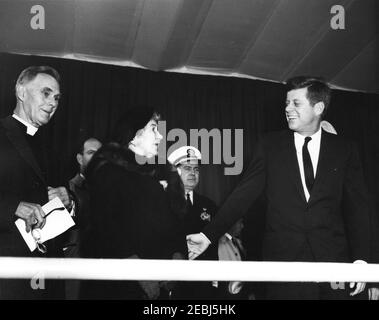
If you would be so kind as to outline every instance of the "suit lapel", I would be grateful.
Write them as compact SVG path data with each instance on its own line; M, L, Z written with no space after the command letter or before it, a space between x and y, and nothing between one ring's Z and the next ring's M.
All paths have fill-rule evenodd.
M289 175L293 181L303 201L307 201L306 200L301 180L300 170L299 168L294 140L293 131L287 131L282 143L283 156L283 160L286 165L284 166L289 173Z
M195 192L193 190L193 201L192 205L190 209L191 209L191 214L194 215L195 215L195 214L197 211L198 198Z
M198 196L194 190L193 193L193 207L195 207L197 205L198 201Z
M32 168L41 180L45 182L42 172L24 136L15 120L10 116L2 120L6 133L6 134L9 139L21 156Z

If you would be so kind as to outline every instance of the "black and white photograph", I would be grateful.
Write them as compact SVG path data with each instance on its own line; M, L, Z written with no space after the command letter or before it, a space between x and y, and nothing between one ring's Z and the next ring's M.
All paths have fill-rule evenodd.
M379 1L372 0L0 0L0 300L51 300L58 301L117 300L128 304L136 318L237 318L262 300L379 300Z

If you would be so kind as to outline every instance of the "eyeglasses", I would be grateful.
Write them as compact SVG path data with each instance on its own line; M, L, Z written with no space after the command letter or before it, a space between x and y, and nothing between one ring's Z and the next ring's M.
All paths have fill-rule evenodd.
M38 251L44 254L47 252L47 248L45 244L41 242L41 235L40 230L42 229L37 228L35 229L33 229L31 233L34 240L35 240Z
M197 174L198 174L200 170L199 167L183 166L182 165L182 169L187 172L191 172L192 171Z
M31 234L36 243L36 244L38 251L44 254L47 252L47 248L45 244L41 242L41 237L42 239L41 233L41 229L39 228L34 228L36 229L32 229ZM47 213L44 218L45 218L53 212L56 211L60 211L65 210L65 207L57 207L59 208L55 208Z

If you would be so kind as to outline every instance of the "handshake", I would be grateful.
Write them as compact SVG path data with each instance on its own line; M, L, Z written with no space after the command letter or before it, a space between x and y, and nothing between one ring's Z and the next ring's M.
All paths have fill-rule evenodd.
M206 250L211 243L211 242L203 233L200 233L196 234L191 234L186 236L188 251L188 257L191 261L195 259Z

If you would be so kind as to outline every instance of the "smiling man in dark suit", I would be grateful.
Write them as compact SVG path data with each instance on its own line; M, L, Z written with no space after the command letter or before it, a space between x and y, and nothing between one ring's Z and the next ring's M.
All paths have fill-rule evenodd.
M251 162L242 180L224 204L213 221L203 229L202 233L187 236L190 258L195 257L212 243L246 212L253 201L264 191L267 199L266 226L263 248L263 260L272 261L347 262L355 262L368 261L370 244L369 229L369 202L357 150L354 144L340 137L321 130L320 123L329 105L331 92L327 84L315 78L297 77L287 81L287 95L285 111L289 130L269 134L257 145ZM270 283L267 288L267 299L347 299L352 295L356 295L364 290L365 283L350 284L350 288L341 286L336 287L328 283Z
M16 95L17 101L13 115L0 120L0 256L31 257L51 257L61 254L55 239L46 242L47 252L43 253L36 250L31 253L15 225L15 221L19 218L24 219L26 226L26 231L36 228L43 228L45 221L45 214L40 207L53 198L59 197L68 210L72 210L73 202L65 187L52 187L49 183L47 172L47 155L41 142L40 127L48 123L57 109L60 95L59 74L53 68L45 66L28 67L20 73L16 85ZM0 299L23 299L60 298L63 292L57 282L45 281L41 289L33 289L30 280L16 280L0 279Z

